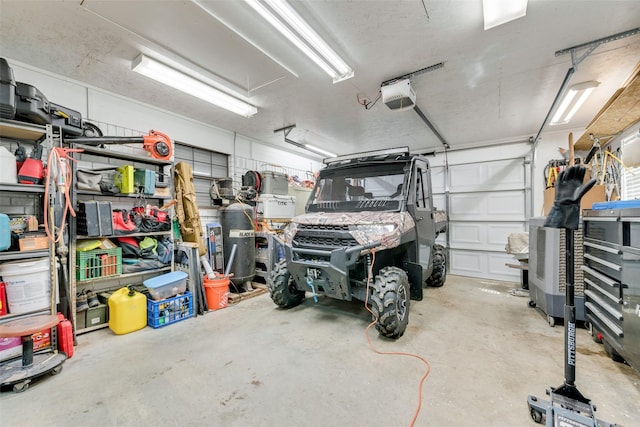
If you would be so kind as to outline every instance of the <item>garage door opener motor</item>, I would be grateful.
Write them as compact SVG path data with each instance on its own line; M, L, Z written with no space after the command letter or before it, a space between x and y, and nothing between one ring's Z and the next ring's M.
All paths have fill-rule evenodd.
M531 417L535 422L540 423L546 418L546 427L570 426L575 427L612 427L616 425L596 419L595 414L596 408L590 400L582 395L575 385L576 339L576 312L574 301L574 232L578 227L580 211L580 199L595 183L594 178L584 185L585 168L581 166L572 166L559 174L556 184L556 194L554 203L545 222L545 227L566 229L566 279L564 317L565 321L564 330L564 369L565 379L564 384L556 388L549 388L546 392L550 397L550 401L541 400L532 395L528 396L528 405Z

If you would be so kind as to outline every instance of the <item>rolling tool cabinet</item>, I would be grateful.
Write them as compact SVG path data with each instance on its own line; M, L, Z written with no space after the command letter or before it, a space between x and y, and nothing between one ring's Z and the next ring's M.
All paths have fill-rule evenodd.
M615 360L623 357L635 369L640 370L640 208L624 209L585 210L583 219L584 223L584 264L582 268L584 275L586 320L590 323L592 335L596 341L602 341L606 351Z

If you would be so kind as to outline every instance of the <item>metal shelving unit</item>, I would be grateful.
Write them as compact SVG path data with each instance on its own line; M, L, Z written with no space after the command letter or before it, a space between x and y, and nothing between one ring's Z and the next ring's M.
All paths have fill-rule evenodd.
M57 285L56 264L54 252L54 244L49 241L49 247L45 249L26 251L8 251L0 252L0 264L7 262L23 260L27 261L45 259L49 259L50 297L50 303L47 307L22 313L8 313L0 318L0 323L40 314L56 314L56 295ZM51 125L38 125L12 120L0 119L0 139L9 143L14 142L33 144L39 141L43 146L49 148L58 142ZM31 198L34 202L32 208L28 208L25 214L37 216L39 225L44 222L44 203L45 185L38 185L11 183L2 183L0 187L0 197L10 197L18 195L22 198ZM50 345L38 351L57 350L56 329L52 328Z
M114 145L105 148L72 143L71 148L83 149L83 153L79 156L79 160L83 162L83 155L90 155L91 159L101 158L100 162L105 167L96 167L91 169L98 171L105 171L114 170L120 165L128 164L138 168L151 169L155 170L158 181L165 184L168 189L163 192L156 187L156 195L142 195L143 199L148 202L157 202L157 206L162 206L164 201L172 199L173 195L171 178L173 173L173 162L160 160L149 156L144 150L137 150L131 147ZM103 292L110 292L128 285L141 285L146 279L174 270L174 260L167 266L103 277L91 278L80 280L75 274L70 274L72 305L75 309L77 294L83 290L91 290L97 294ZM69 224L70 230L69 261L70 271L74 271L77 261L77 241L106 238L113 239L120 237L172 237L172 230L164 231L142 232L120 235L86 236L78 234L77 227L77 219L72 219ZM71 194L73 207L77 207L79 201L101 200L110 201L114 204L133 207L135 200L142 197L137 194L104 194L100 192L74 189ZM94 331L108 326L108 322L103 324L78 328L78 312L74 312L73 322L76 335ZM78 167L74 163L74 176ZM73 143L72 138L66 142Z

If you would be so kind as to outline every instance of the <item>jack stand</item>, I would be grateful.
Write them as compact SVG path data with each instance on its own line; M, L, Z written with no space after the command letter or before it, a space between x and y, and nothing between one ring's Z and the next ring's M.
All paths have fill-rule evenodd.
M565 229L566 241L566 298L564 310L565 323L564 328L564 342L565 346L564 359L565 381L563 385L557 388L550 388L546 392L550 397L550 401L538 400L537 396L528 396L528 405L531 417L537 423L542 423L543 417L546 417L546 427L613 427L617 424L612 424L596 419L595 415L596 407L592 404L590 399L586 398L580 393L575 385L576 347L576 321L574 299L574 230Z

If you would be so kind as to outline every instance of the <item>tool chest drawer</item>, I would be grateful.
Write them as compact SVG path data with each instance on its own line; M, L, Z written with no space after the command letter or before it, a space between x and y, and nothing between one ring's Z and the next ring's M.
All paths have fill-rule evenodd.
M594 289L603 294L607 294L612 299L620 303L622 299L622 286L619 282L587 266L583 266L582 269L584 276L585 289Z
M620 228L619 216L587 216L589 212L601 213L598 211L585 211L585 216L583 217L584 237L591 240L599 241L604 245L622 245L623 240L621 226Z
M621 255L617 255L617 259L613 260L608 260L606 256L604 257L597 255L602 255L602 253L594 254L593 252L589 252L590 247L585 246L584 262L587 266L612 278L618 281L620 281L622 277Z

